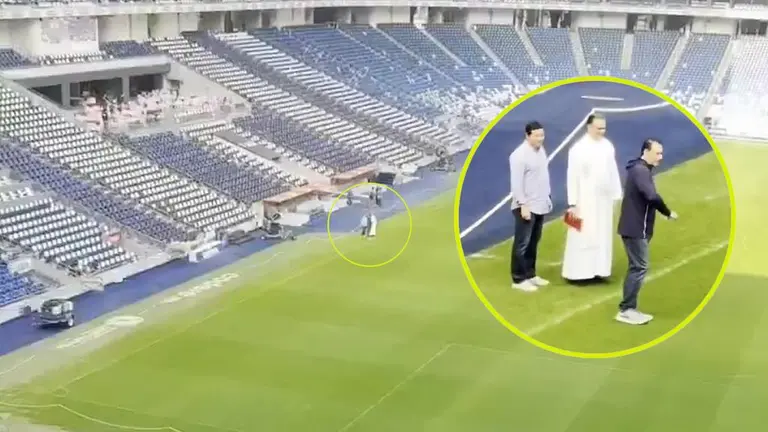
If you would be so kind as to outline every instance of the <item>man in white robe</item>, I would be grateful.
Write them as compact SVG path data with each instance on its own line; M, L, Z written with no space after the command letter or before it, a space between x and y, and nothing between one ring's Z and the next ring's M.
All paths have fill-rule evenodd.
M611 274L613 251L613 216L615 203L622 199L622 187L613 144L605 138L606 124L605 118L598 114L592 114L587 121L587 133L571 147L568 153L567 180L567 198L570 212L582 220L581 231L569 226L567 232L565 251L562 268L563 279L574 282L587 282L608 278Z
M377 220L374 214L370 212L362 217L361 222L361 233L362 237L366 237L370 238L376 236Z
M368 236L371 237L376 237L377 226L378 222L377 218L372 212L370 215L370 224L368 230Z

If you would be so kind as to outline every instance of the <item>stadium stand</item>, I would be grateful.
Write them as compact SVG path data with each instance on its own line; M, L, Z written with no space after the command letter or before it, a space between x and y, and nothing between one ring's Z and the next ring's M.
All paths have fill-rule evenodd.
M269 67L269 72L262 68L262 73L268 73L277 81L281 82L283 88L287 87L291 88L327 111L343 116L364 125L370 130L385 136L392 136L416 149L424 146L419 139L435 142L447 138L447 134L430 125L425 122L384 104L322 73L311 68L250 35L242 33L216 35L215 37L242 52L247 53L255 63ZM392 143L389 147L394 151L400 150L405 152L401 163L415 160L421 155L413 149L399 149Z
M528 38L532 47L538 54L541 60L542 64L546 66L549 73L541 84L552 82L580 75L576 66L571 38L570 38L568 29L561 28L553 29L537 28L527 28L525 32L518 32L519 36L524 39Z
M293 53L307 46L315 55L315 68L329 61L323 52L331 54L330 64L345 71L345 75L340 76L340 80L347 83L358 83L362 86L361 91L371 91L370 95L384 101L393 101L391 105L400 107L404 110L427 121L433 116L440 114L439 110L426 108L413 97L430 90L447 90L456 88L459 84L439 69L396 42L381 29L367 26L343 26L340 30L314 28L293 33L302 45L295 46ZM325 48L322 43L332 44L333 48ZM351 69L343 67L342 63L353 65ZM289 42L282 38L274 42ZM318 42L312 42L316 37ZM259 31L260 36L265 32ZM408 110L412 106L413 111Z
M49 198L34 199L34 194L30 187L2 193L0 198L10 206L0 209L0 238L30 250L45 260L66 267L71 267L83 273L117 266L132 261L134 257L121 248L108 244L103 238L107 230L94 221L85 216L63 206Z
M444 17L421 24L386 22L368 25L355 18L332 24L275 26L271 18L247 25L196 22L122 33L91 17L61 17L59 23L41 22L41 52L7 39L0 50L0 74L57 69L66 64L84 74L91 68L108 70L88 86L62 81L60 101L42 89L50 84L34 85L0 76L0 249L15 248L44 262L92 276L132 266L154 253L187 251L225 231L257 229L261 202L327 185L348 174L386 167L408 173L435 160L434 153L466 148L495 114L528 89L578 75L586 66L587 73L627 78L662 89L694 111L715 103L726 108L718 125L735 130L766 116L766 38L701 33L690 29L600 28L596 20L588 26L560 28L514 26L512 16L468 24ZM55 285L13 272L10 258L0 262L0 307L42 293ZM163 63L156 71L132 73L128 63L153 60ZM31 4L24 1L5 1L8 10ZM53 14L72 3L51 3ZM126 6L115 2L101 2L99 7ZM758 7L739 1L734 8ZM115 231L125 235L119 242L112 239ZM70 108L65 94L77 101ZM115 62L125 69L109 70Z
M500 87L509 83L510 78L502 71L496 65L476 42L472 39L471 35L467 29L460 25L454 24L441 24L439 25L427 25L425 29L433 38L445 47L450 47L449 50L456 55L461 62L475 69L484 86L493 87Z
M0 68L5 69L15 68L27 66L34 64L16 51L12 49L6 48L2 48L0 51Z
M202 73L226 86L233 82L228 79L234 77L228 71L241 77L231 89L239 93L257 106L258 111L271 113L271 118L281 119L271 123L276 126L280 123L304 128L318 139L336 140L340 147L366 151L372 156L380 158L397 165L412 161L418 156L417 152L395 143L382 136L366 130L355 124L328 112L271 83L267 79L263 79L260 72L247 55L237 51L210 35L197 35L194 42L181 39L177 39L178 44L170 48L157 44L170 52L178 52L179 47L187 47L203 57L200 61L189 59L189 66L198 67ZM221 72L213 72L203 66L204 62L219 63ZM247 87L243 88L239 85L246 82Z
M275 149L274 144L268 143L262 139L256 137L256 142L250 141L244 143L244 147L240 147L217 136L216 134L223 131L227 131L237 134L233 125L224 121L218 121L193 125L183 128L182 131L197 143L207 147L213 149L227 160L246 166L252 167L258 170L265 179L276 179L293 187L301 187L309 184L308 180L283 170L274 162L259 156L256 152L250 151L249 148L260 145L270 149Z
M720 101L722 115L719 121L719 127L733 131L746 132L750 135L757 136L768 136L768 127L764 120L768 113L768 81L766 81L766 71L768 71L768 40L764 37L746 36L739 39L734 47L734 57L718 93Z
M0 119L0 132L16 140L20 143L69 169L101 183L177 218L182 222L196 228L204 230L237 224L247 218L243 210L238 210L237 204L160 167L121 147L115 145L97 134L85 131L59 118L53 113L33 104L27 99L6 88L0 88L0 108L4 114Z
M622 71L621 77L640 82L651 87L657 87L665 66L667 65L680 38L680 33L676 31L636 31L634 34L634 41L631 62L631 66L629 71Z
M526 50L520 36L514 27L501 25L480 24L473 27L474 31L497 56L512 73L526 85L533 86L547 83L552 73L545 65L537 65Z
M44 285L33 281L29 278L25 276L20 276L11 272L6 262L0 260L0 307L8 305L29 297L44 293L46 289Z
M670 96L686 106L697 108L703 103L705 97L713 83L717 71L726 53L731 37L726 35L701 34L697 33L691 35L679 61L671 76L666 90Z
M192 229L170 221L144 207L137 202L127 197L120 196L81 179L66 171L46 161L24 148L14 145L9 141L0 146L0 164L6 166L27 179L37 182L50 190L68 198L74 200L91 209L113 219L123 225L144 233L151 238L166 242L178 241L190 238L194 234Z
M290 123L272 113L262 111L254 113L251 117L236 119L235 125L250 135L262 136L271 141L283 143L283 147L298 155L301 163L318 172L328 176L353 170L369 164L373 161L372 157L356 149L352 150L334 141L327 141L317 138L301 125Z
M624 34L624 30L620 29L584 28L579 28L578 30L589 75L612 76L620 75L623 49Z
M440 45L423 30L411 25L388 24L379 26L380 30L395 41L426 61L459 83L469 88L475 88L483 84L484 74L472 67L460 63L459 59L454 54L450 54L444 46Z
M146 56L156 54L156 51L151 48L151 46L135 41L130 40L126 41L111 41L100 44L101 51L111 58L125 58Z
M162 165L168 166L222 193L233 197L241 202L249 204L285 192L290 189L290 185L280 179L267 176L250 166L240 165L228 159L227 155L196 145L192 142L170 132L159 134L154 134L137 138L130 138L122 135L118 141L123 145L145 155L150 159Z
M320 88L308 86L316 83L321 76L304 65L285 55L279 56L285 68L263 59L278 51L246 34L231 34L229 35L210 35L217 41L222 42L230 49L249 58L244 60L256 69L261 77L267 78L271 82L284 89L290 89L293 94L298 96L339 119L335 122L340 128L328 129L324 132L330 137L348 137L347 143L357 141L362 148L370 149L371 154L399 165L417 160L421 157L421 153L416 149L396 143L385 137L394 136L416 148L420 147L419 143L407 135L385 123L377 123L375 117L356 111L347 105L343 98L357 92L351 89L324 86ZM303 74L310 82L295 79L296 75ZM364 125L365 129L359 127L343 128L353 124ZM332 86L336 83L329 79L325 81ZM339 140L345 142L344 138Z

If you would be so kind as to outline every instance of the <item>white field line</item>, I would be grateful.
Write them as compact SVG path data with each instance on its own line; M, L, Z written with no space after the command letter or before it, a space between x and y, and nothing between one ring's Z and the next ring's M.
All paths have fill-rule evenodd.
M374 403L364 410L337 432L344 432L348 430L414 378L437 359L453 347L464 347L482 350L493 351L508 354L514 354L514 352L499 349L460 343L448 343L426 361L393 387ZM563 323L574 316L590 309L609 300L619 297L621 293L617 291L597 298L577 308L572 309L548 321L525 332L528 335L532 336ZM676 270L685 266L696 260L727 247L728 241L713 245L656 272L646 277L646 283L661 278Z
M302 266L288 276L256 292L252 295L243 298L233 304L224 305L198 320L194 321L174 332L170 332L148 344L140 347L126 354L111 361L103 363L101 366L93 370L85 372L60 386L65 388L89 376L106 369L130 357L146 350L160 343L186 331L244 302L252 300L270 292L274 289L327 265L338 258L337 254L333 253L328 255L326 259L321 259L307 266ZM278 252L266 260L268 261L274 258L283 252ZM352 235L351 231L350 233L341 235L340 237Z
M12 372L32 360L36 357L35 355L31 355L15 364L13 366L6 370L0 371L0 376L2 376Z
M85 420L123 430L183 432L178 429L170 426L156 427L138 427L114 424L81 413L63 404L34 405L17 404L0 401L0 406L5 406L10 408L29 409L59 408ZM100 367L82 374L57 388L68 391L67 387L93 374L103 370L121 361L150 348L155 345L187 330L229 309L232 305L223 307L177 331L166 335L154 341L110 362L105 363ZM300 276L304 275L317 268L322 267L337 257L334 253L327 259L309 266L303 267L298 271L251 296L246 297L234 304L236 305L260 296ZM446 345L432 357L389 393L394 393L397 389L417 374L448 349L450 345ZM279 251L259 262L244 267L250 269L264 266L285 252ZM0 376L13 371L35 358L34 354L5 371L0 372ZM93 404L139 414L144 414L127 408L110 405L106 405L93 402L86 402ZM356 232L342 234L336 238L346 237ZM139 312L143 314L148 312L152 307ZM231 432L242 432L232 429L224 429ZM386 394L382 401L390 396ZM386 211L394 210L393 206ZM426 207L434 207L433 204ZM314 241L310 239L306 243Z
M569 143L584 127L589 116L597 112L610 113L626 113L642 111L660 108L670 105L667 101L657 104L627 108L609 108L601 107L593 108L562 142L561 142L547 158L550 163L558 153L559 154ZM511 202L512 196L510 193L476 221L460 233L460 238L463 238L481 225L500 209Z
M598 368L604 370L614 372L630 373L636 375L646 375L650 378L655 377L662 377L657 373L647 374L630 369L614 366L607 366L602 363L596 363L592 361L582 361L578 359L556 355L556 356L541 354L531 354L527 353L523 354L515 351L504 349L477 345L466 343L452 343L450 348L463 348L489 352L518 357L532 357L538 360L545 361L550 361L567 362L581 366ZM718 379L731 381L734 380L753 380L757 376L753 374L734 374L717 377L699 378L693 378L698 383L723 386L724 385L732 385L729 383L725 384L717 381Z
M31 409L58 408L68 412L82 419L98 424L112 428L123 430L142 431L159 431L182 432L182 431L171 426L153 427L145 427L122 425L109 422L89 416L66 406L62 404L20 404L0 402L0 406L19 409Z
M596 298L587 303L567 311L540 325L523 332L530 336L533 336L560 324L576 315L608 301L617 298L621 296L621 291L618 289L612 292ZM663 277L699 259L703 258L728 246L728 240L701 250L675 263L649 275L644 282L649 282Z
M111 423L86 415L62 404L29 404L0 402L0 406L5 406L11 408L26 409L59 408L86 420L124 430L153 431L159 431L166 430L172 432L183 432L179 429L171 426L153 427L136 427ZM121 411L128 413L151 417L158 417L154 415L114 404L110 404L77 398L72 400L78 402L105 408ZM186 421L187 424L229 432L244 432L240 430L191 421Z
M486 252L479 252L465 257L469 260L487 260L491 261L500 260L508 260L512 259L508 256L503 256ZM536 266L549 267L556 267L561 265L563 261L554 261L552 262L538 262Z
M446 344L439 350L423 363L409 374L402 380L393 387L375 402L365 409L337 432L345 432L355 425L364 417L380 405L387 399L399 390L403 386L409 382L419 374L438 358L444 354L454 344Z

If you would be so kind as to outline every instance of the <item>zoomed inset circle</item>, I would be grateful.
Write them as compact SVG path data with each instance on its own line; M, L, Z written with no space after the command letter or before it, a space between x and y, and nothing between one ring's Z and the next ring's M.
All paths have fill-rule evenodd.
M326 225L327 234L332 248L342 259L355 266L363 268L374 268L381 267L393 262L405 252L412 236L413 226L412 214L405 199L399 192L389 185L371 182L366 182L353 185L342 191L333 201L329 210ZM340 199L344 198L349 192L355 189L366 187L380 187L391 193L402 203L408 218L408 230L407 235L401 247L391 256L379 262L368 263L360 262L351 258L342 251L334 238L331 223L334 214L334 210L337 206ZM353 238L344 238L345 242L358 240ZM356 234L350 233L350 237L356 237ZM375 240L371 247L376 247ZM388 241L393 241L392 239L384 237ZM386 236L386 232L382 235Z
M616 358L643 351L669 339L692 321L713 297L725 273L732 249L735 230L735 205L731 180L721 154L708 132L689 111L674 100L656 90L632 81L608 77L579 77L549 84L524 95L501 112L485 129L472 148L461 171L455 199L454 216L455 237L462 266L476 295L498 322L519 337L546 351L570 357L598 359ZM645 139L657 139L664 143L664 167L675 166L656 177L660 193L670 207L681 215L678 221L667 221L658 215L657 230L650 244L650 267L639 306L656 316L647 326L632 326L616 322L623 281L627 268L627 260L614 218L612 224L613 258L612 275L601 284L584 286L572 285L562 277L562 264L568 229L562 219L567 203L567 184L568 148L584 134L587 115L597 112L605 115L607 123L607 138L614 143L618 168L623 173L627 164L640 156L640 146ZM552 283L532 293L512 288L510 255L514 230L510 181L510 153L524 142L524 125L532 120L543 123L555 209L548 217L542 241L551 252L544 258L540 249L536 271Z

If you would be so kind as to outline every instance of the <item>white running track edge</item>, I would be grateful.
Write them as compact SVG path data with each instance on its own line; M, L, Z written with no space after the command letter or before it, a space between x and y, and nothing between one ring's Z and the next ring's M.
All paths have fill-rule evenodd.
M617 108L599 107L593 108L548 157L550 163L556 155L563 150L579 131L584 127L589 116L596 113L628 113L655 109L664 107L670 105L669 101L655 104L635 107L623 108ZM476 221L460 233L460 238L463 238L477 228L501 208L509 203L513 197L511 193L503 199Z

